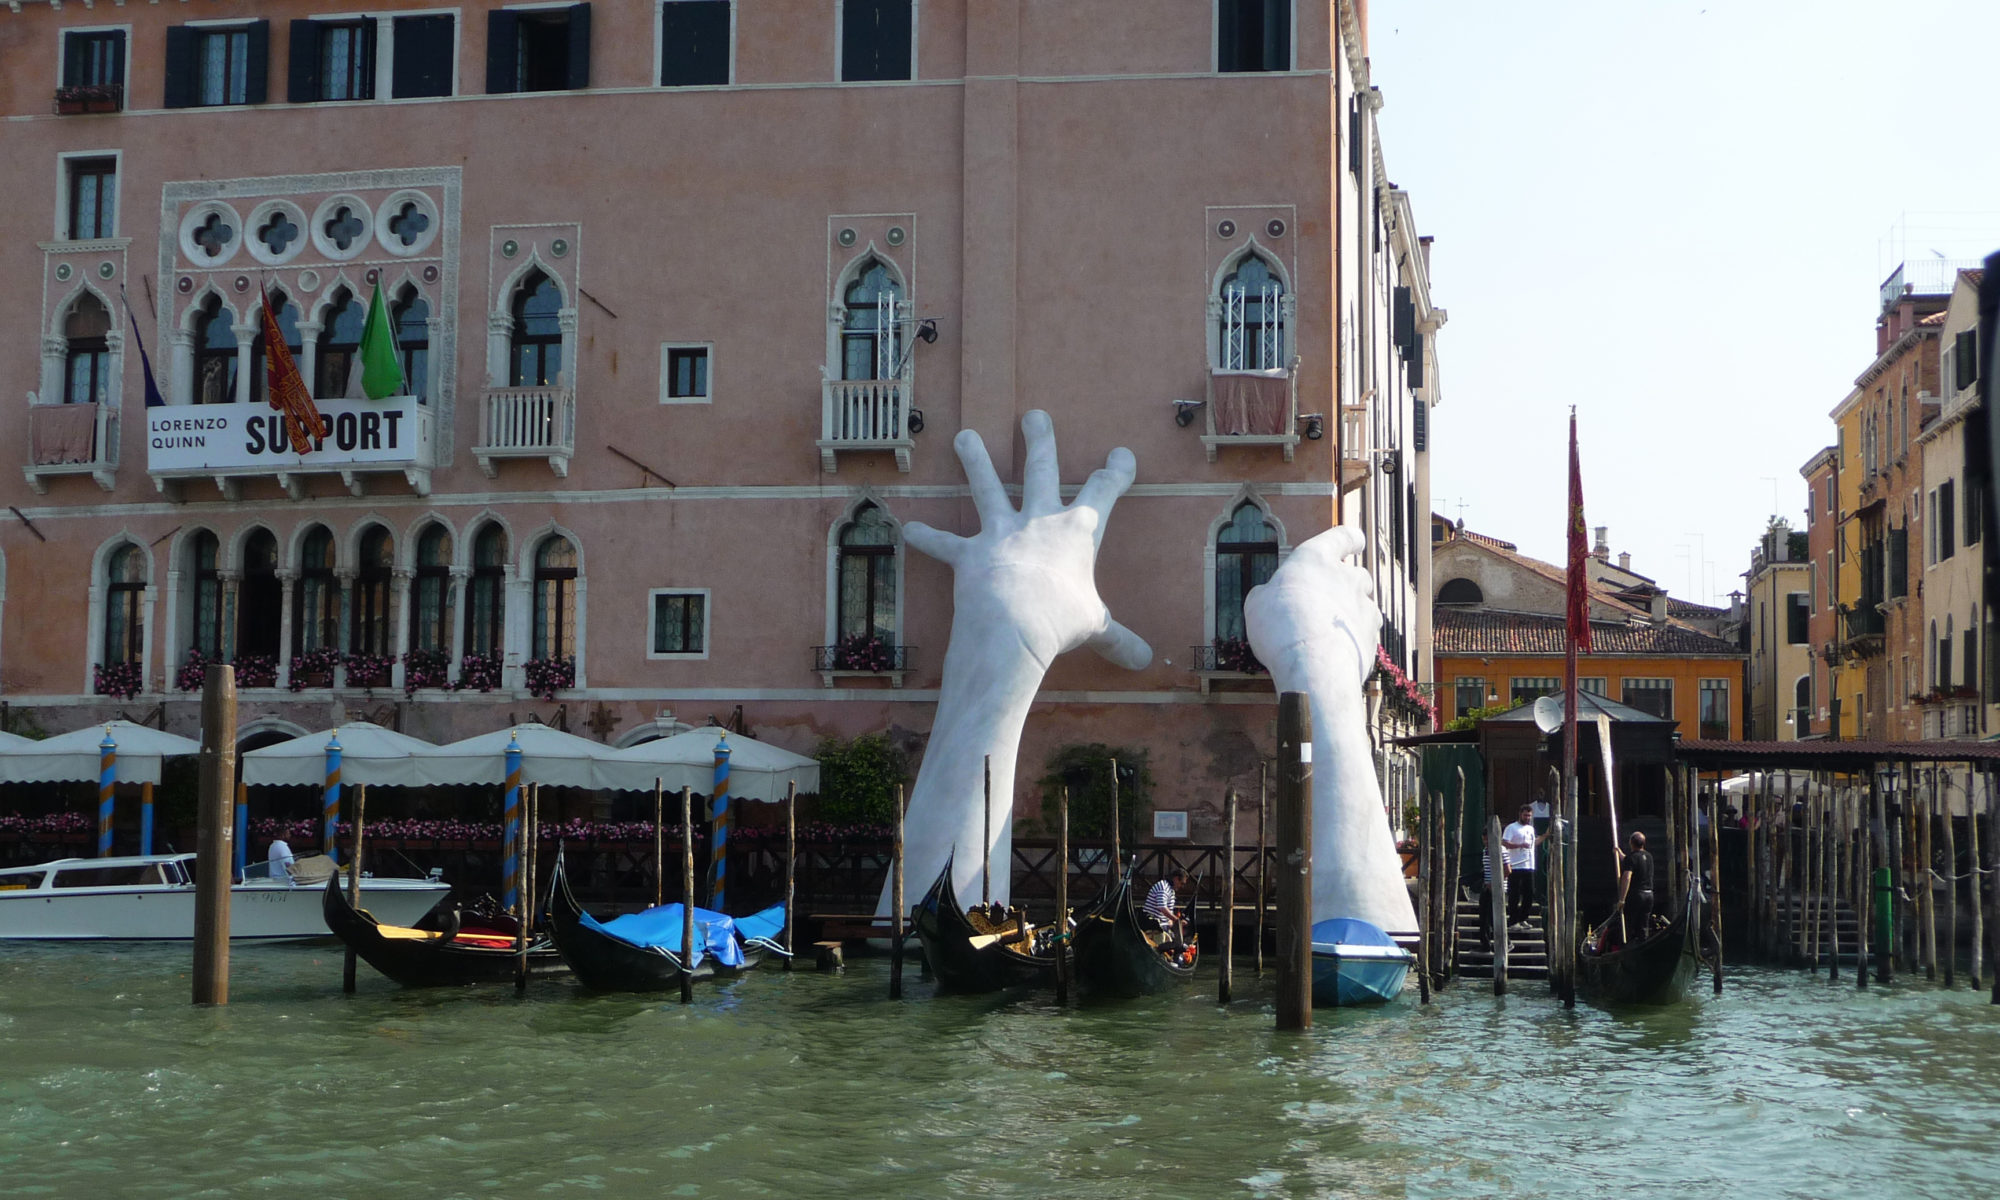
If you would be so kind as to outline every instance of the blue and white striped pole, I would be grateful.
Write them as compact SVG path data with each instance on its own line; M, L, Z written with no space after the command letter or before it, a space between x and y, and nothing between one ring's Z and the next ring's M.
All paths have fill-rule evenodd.
M111 725L106 723L104 737L100 745L100 770L98 826L98 857L107 857L111 854L113 837L116 743L111 731Z
M728 787L730 754L725 738L718 739L715 751L711 806L711 864L709 876L709 907L718 912L725 912L727 838L730 824Z
M503 845L503 911L514 912L520 901L519 878L520 860L522 751L515 736L511 734L505 753L506 788Z
M330 860L338 864L336 837L340 809L342 749L336 732L329 739L325 754L325 778L323 804L323 850Z

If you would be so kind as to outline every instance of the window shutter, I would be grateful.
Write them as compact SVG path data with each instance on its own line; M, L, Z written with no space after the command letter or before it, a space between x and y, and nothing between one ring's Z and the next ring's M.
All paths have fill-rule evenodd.
M247 26L246 81L244 103L251 105L264 103L267 97L269 65L269 35L270 21L258 19Z
M1240 71L1240 19L1231 0L1220 0L1216 7L1217 15L1217 69L1222 72Z
M321 29L316 21L309 19L293 19L289 24L287 98L289 103L309 103L319 100L320 94Z
M1291 58L1290 35L1291 29L1290 0L1263 0L1263 24L1262 69L1268 71L1289 71Z
M122 88L125 82L126 66L126 30L115 30L107 34L111 48L111 73L110 80L113 84Z
M453 73L455 18L446 15L395 18L392 69L394 98L450 96Z
M569 60L567 82L569 89L578 90L589 88L591 27L591 6L588 2L570 5L568 12L568 42Z
M1393 289L1393 337L1396 347L1406 352L1412 339L1414 322L1414 307L1410 287L1398 286Z
M1413 432L1412 445L1415 452L1426 452L1428 448L1428 401L1417 397L1413 409Z
M1956 368L1955 389L1963 389L1977 382L1977 331L1967 330L1957 334L1955 348L1955 364Z
M504 10L495 10L488 14L487 72L486 89L488 93L511 93L518 90L518 66L519 34L517 14Z
M85 41L82 36L74 34L66 34L63 40L63 63L61 84L66 87L76 86L84 82Z
M1414 389L1425 387L1425 358L1421 337L1414 340L1408 361L1409 386Z
M661 85L721 85L729 82L729 32L730 8L726 0L683 0L664 4L662 18Z
M191 105L194 77L194 30L184 25L170 26L166 31L166 54L163 108L185 108Z

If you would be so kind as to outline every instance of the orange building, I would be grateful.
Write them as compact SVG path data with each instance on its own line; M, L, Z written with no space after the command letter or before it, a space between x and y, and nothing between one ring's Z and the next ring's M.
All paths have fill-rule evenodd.
M1441 720L1455 719L1477 708L1528 700L1562 690L1567 572L1563 568L1521 555L1516 545L1440 522L1435 531L1434 660ZM1747 654L1735 643L1696 625L1682 610L1723 618L1721 611L1669 601L1665 588L1630 570L1627 559L1612 567L1600 533L1589 589L1593 650L1579 660L1579 688L1675 721L1684 737L1724 739L1743 737Z

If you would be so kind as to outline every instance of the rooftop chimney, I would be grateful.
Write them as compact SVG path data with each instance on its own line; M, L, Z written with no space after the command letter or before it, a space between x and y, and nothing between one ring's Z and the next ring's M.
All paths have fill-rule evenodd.
M1618 557L1618 566L1621 571L1630 571L1630 552L1621 552Z
M1609 554L1607 536L1608 526L1594 526L1595 543L1591 551L1591 556L1600 559L1606 559Z
M1666 589L1656 589L1650 597L1649 610L1649 618L1652 624L1657 626L1665 624L1668 618L1667 609L1668 595Z

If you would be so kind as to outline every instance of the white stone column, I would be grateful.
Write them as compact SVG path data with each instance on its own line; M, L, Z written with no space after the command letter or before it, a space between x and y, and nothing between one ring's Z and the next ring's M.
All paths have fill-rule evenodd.
M297 572L288 568L280 568L275 572L280 586L280 635L275 686L281 688L289 687L293 637L293 618Z
M231 329L238 342L238 368L236 376L236 403L248 403L252 400L251 376L254 365L253 346L259 331L259 324L232 324Z
M448 678L454 685L460 680L467 633L466 621L469 568L455 566L450 568L448 601L452 617L444 635L444 648L449 657Z
M585 672L587 636L587 582L580 573L575 582L575 687L580 690L586 686L586 676Z
M352 607L353 591L356 574L354 568L336 568L335 577L338 585L336 622L337 636L336 647L344 658L334 666L331 678L333 687L337 689L346 686L346 670L344 655L353 649Z
M531 629L533 613L532 579L518 578L510 565L503 587L506 597L504 608L504 643L502 687L512 689L519 689L525 686L524 664L533 652Z
M64 379L67 363L67 340L59 335L45 335L41 342L40 402L47 404L58 404L64 401Z
M399 568L393 572L391 602L385 619L391 622L392 645L394 658L391 674L391 686L399 690L405 685L407 668L405 660L411 648L410 596L412 572Z
M86 660L83 665L83 684L81 690L86 696L93 693L93 668L104 661L103 642L105 618L106 590L102 580L94 577L88 590L87 643Z
M487 366L487 388L503 388L507 386L510 373L511 340L513 324L511 314L504 312L489 313L488 320ZM439 342L433 340L433 347L438 346Z
M180 613L181 573L178 569L170 567L166 574L165 609L160 641L162 645L162 684L160 691L164 694L171 694L182 651L182 622Z
M240 572L235 570L218 570L218 580L220 591L219 602L221 606L219 635L217 649L224 661L235 662L237 612L239 603Z
M320 322L300 321L297 326L301 339L301 348L297 360L301 376L315 400L322 398L317 395L316 372L317 342L324 325Z
M153 690L149 687L152 680L154 635L154 608L157 589L149 583L141 592L140 616L142 635L139 665L141 670L141 691Z
M190 404L194 396L194 339L191 331L175 330L169 336L169 373L167 402L171 404Z

